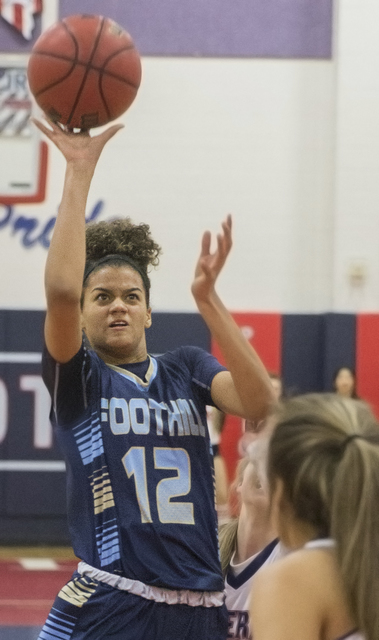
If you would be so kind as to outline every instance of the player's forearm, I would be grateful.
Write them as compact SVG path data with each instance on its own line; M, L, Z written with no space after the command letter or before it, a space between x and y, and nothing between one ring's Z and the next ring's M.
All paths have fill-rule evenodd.
M71 302L79 301L81 296L83 275L85 263L85 212L88 194L94 169L90 165L76 162L67 163L63 193L45 268L45 287L48 304L57 300Z
M216 293L216 291L206 300L196 301L198 308L214 339L220 347L227 367L232 377L234 386L244 410L245 416L255 421L266 418L269 407L274 401L271 382L267 372L261 360L255 350L245 338L240 329Z

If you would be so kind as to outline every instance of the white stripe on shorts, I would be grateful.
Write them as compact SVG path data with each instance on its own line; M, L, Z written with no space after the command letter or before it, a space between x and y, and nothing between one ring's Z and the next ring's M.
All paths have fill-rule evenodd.
M224 592L212 592L181 590L173 590L147 585L139 581L126 578L97 569L81 561L78 565L78 572L83 576L87 576L100 582L103 582L113 587L156 602L170 604L184 604L194 607L198 606L207 607L219 607L224 604L225 596Z

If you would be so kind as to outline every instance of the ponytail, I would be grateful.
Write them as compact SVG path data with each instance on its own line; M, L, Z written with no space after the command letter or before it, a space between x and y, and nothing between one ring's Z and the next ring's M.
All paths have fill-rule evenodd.
M238 515L220 527L219 534L220 555L222 571L225 577L226 574L232 558L237 546L237 535L239 519ZM237 497L236 490L237 486L242 483L244 473L246 468L250 461L248 457L241 458L237 465L234 481L230 487L230 493L232 497ZM240 504L238 504L238 514L240 509Z
M343 581L352 613L358 627L367 640L377 640L379 636L379 430L376 439L356 438L348 443L335 475L333 498L331 512L331 534L337 544L337 560L341 569Z
M234 518L220 528L219 535L220 555L222 572L224 577L225 577L229 566L237 545L238 518Z
M351 613L360 632L364 634L366 640L378 640L379 636L379 426L367 404L361 401L341 397L335 394L310 394L290 399L282 404L275 416L276 425L269 445L268 474L271 489L279 478L283 481L284 496L291 505L297 518L311 525L319 538L332 537L336 543L336 556Z

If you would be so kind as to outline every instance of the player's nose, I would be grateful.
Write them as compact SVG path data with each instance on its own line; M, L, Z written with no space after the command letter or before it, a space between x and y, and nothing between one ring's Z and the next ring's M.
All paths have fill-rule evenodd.
M110 311L113 312L121 310L122 311L126 311L127 309L127 305L125 301L120 297L116 297L112 302L110 306Z

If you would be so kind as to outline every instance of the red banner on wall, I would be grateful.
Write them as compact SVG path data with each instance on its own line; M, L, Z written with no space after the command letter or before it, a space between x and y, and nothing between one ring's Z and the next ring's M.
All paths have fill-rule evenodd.
M360 397L368 402L372 407L378 419L379 417L379 314L363 314L357 316L356 339L356 366L357 392Z
M233 318L241 329L245 336L255 349L268 370L274 373L280 373L281 369L282 333L282 316L277 314L249 313L233 313ZM231 416L227 416L221 438L220 451L225 460L230 481L234 478L235 470L237 462L240 456L238 450L238 444L243 432L243 427L241 419ZM216 343L212 341L212 352L220 362L224 363L220 349Z

